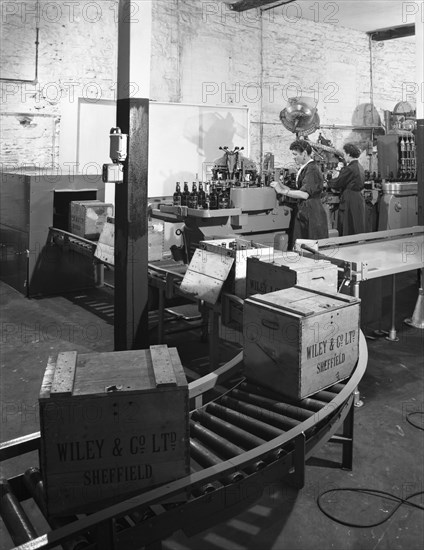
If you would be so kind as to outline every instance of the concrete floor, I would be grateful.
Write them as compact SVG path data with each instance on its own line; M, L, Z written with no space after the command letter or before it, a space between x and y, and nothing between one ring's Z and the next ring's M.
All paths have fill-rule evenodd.
M423 374L423 331L404 325L402 320L412 314L417 297L416 273L398 275L398 302L396 320L399 342L389 342L382 338L367 340L369 351L368 368L359 388L365 406L355 409L354 467L352 472L339 470L330 461L339 459L340 447L328 444L307 464L305 488L299 491L280 485L265 488L258 502L237 517L189 538L180 532L163 543L166 550L242 550L246 549L273 550L345 549L350 550L417 550L424 547L423 511L403 505L390 520L374 528L347 527L330 520L317 507L316 500L319 494L328 489L347 487L378 489L402 497L423 490L424 450L423 432L406 422L406 413L424 410ZM1 362L1 441L39 431L38 396L48 357L61 351L76 350L81 353L113 350L113 298L110 291L91 290L67 296L28 300L7 285L0 282L0 296L2 341ZM340 492L331 494L328 507L344 521L361 524L375 522L388 516L394 504L388 500L351 493ZM200 330L192 330L167 336L166 344L177 346L184 365L201 374L208 370L207 345L200 343ZM3 463L1 477L10 477L33 465L39 465L36 453ZM376 316L376 328L390 328L390 300L382 299L382 314ZM0 523L0 549L5 550L14 547ZM233 353L229 347L222 350L222 360L227 359ZM413 420L423 427L422 416L416 415ZM423 506L424 498L421 494L413 500ZM372 306L363 302L363 308Z

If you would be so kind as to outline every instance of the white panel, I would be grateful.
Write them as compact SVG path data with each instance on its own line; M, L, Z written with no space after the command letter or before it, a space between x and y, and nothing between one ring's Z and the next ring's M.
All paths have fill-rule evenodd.
M199 180L210 176L208 171L214 160L223 155L218 146L244 147L244 155L249 156L248 108L220 107L150 102L149 154L149 197L168 196L173 195L176 181L191 183L198 174ZM84 174L92 174L96 166L100 169L103 163L111 162L109 158L109 136L110 128L116 125L116 106L114 101L105 100L96 102L80 99L78 118L78 133L77 160L80 172ZM113 203L113 183L106 187L105 201Z
M178 104L152 103L150 116L149 183L149 196L164 196L174 193L176 181L191 183L197 175L202 180L210 178L210 168L214 160L223 155L218 146L241 146L245 148L244 154L248 157L248 108L202 106Z

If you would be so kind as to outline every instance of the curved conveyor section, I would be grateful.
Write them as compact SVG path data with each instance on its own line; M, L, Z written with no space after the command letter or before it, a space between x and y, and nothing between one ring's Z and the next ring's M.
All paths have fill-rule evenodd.
M60 544L67 550L100 549L114 548L124 550L136 549L167 538L180 529L189 535L199 532L240 512L261 497L265 486L284 480L299 488L303 486L305 461L330 439L342 444L342 465L350 469L352 464L354 393L366 369L368 356L365 338L361 332L359 358L354 371L349 379L296 403L284 401L270 391L243 381L213 401L198 407L190 413L190 448L192 473L188 476L137 496L88 516L63 518L50 521L51 531L41 536L37 535L20 502L31 497L41 510L45 508L41 476L38 468L31 468L19 476L0 482L0 511L4 522L18 548L28 550L53 548ZM212 373L189 385L189 395L199 405L203 395L239 370L242 357L240 352L234 359ZM38 449L41 435L38 433L0 445L0 461Z

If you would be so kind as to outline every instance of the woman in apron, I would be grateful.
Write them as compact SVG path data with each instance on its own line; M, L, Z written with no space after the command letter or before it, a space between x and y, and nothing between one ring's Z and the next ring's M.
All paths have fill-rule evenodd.
M290 150L297 165L300 167L297 176L296 181L297 189L291 189L280 182L275 181L270 184L277 193L292 198L297 199L297 205L293 208L292 217L292 221L289 228L289 240L288 249L292 250L295 243L296 239L310 239L315 240L328 238L328 226L327 217L321 201L321 195L323 188L323 176L320 168L316 162L312 159L312 149L307 140L297 140L290 145Z
M345 160L347 164L341 170L339 176L329 181L328 185L332 188L341 192L340 199L337 228L340 236L352 235L365 232L365 202L360 190L364 189L365 174L364 169L357 159L360 155L360 151L358 147L352 143L348 143L343 146Z

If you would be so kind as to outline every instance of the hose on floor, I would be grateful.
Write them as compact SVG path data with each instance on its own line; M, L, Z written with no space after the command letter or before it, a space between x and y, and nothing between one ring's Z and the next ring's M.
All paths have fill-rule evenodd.
M424 413L423 411L415 411L408 413L406 416L406 420L409 424L418 429L423 430L424 430L424 427L417 424L413 422L410 418L411 416L416 415L423 415Z
M414 507L424 511L424 506L410 501L413 498L419 495L424 495L424 491L415 492L405 498L402 498L387 492L378 490L362 488L336 488L322 492L317 498L317 504L322 513L332 520L338 523L349 527L364 528L371 528L382 524L392 517L399 508L403 505ZM324 495L341 491L350 492L355 492L377 497L381 497L398 503L382 520L373 523L365 524L354 523L346 521L333 515L324 508L322 501ZM343 509L338 504L337 509Z

